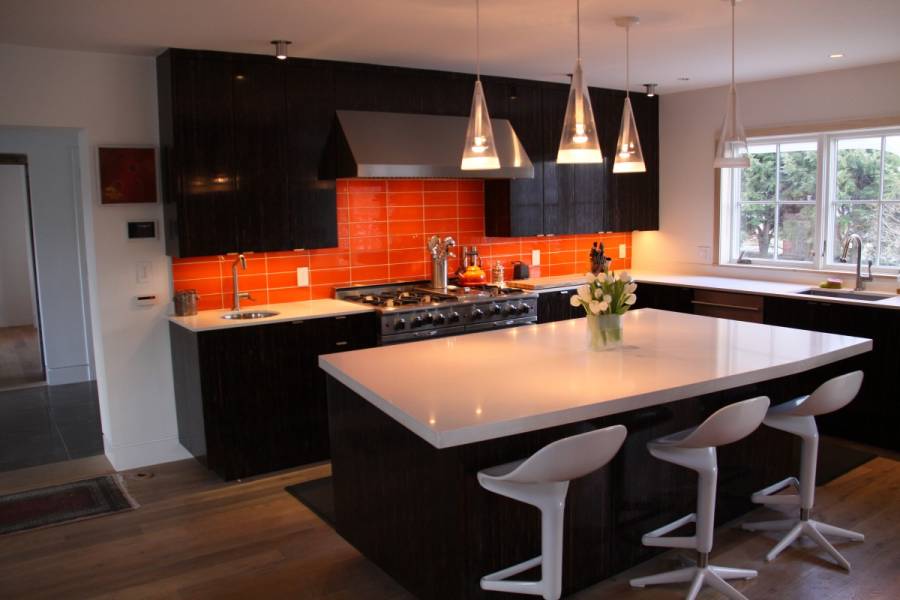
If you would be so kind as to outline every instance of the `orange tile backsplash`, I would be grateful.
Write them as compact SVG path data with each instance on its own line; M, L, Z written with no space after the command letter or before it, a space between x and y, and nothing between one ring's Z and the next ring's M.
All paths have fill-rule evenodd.
M241 291L250 292L254 299L241 301L244 306L332 297L334 288L354 284L372 284L430 278L430 262L424 245L430 235L453 236L459 245L477 245L486 273L498 259L505 265L507 278L512 278L512 262L521 261L531 264L531 250L541 250L541 266L532 268L532 276L560 275L586 271L589 267L588 254L592 241L603 240L610 256L617 257L620 243L627 246L627 258L613 260L614 269L628 269L631 265L631 232L590 235L541 236L517 238L489 238L484 235L483 182L479 180L374 180L351 179L337 181L338 247L325 249L254 253L247 251L248 270L239 272ZM235 255L173 259L174 290L195 289L200 293L200 310L231 308L231 267ZM296 288L297 267L310 267L310 286ZM451 259L451 271L456 268L455 260Z

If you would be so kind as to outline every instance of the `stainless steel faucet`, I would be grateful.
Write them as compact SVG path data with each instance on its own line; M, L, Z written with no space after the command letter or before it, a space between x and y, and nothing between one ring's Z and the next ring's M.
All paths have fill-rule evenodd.
M857 249L856 278L855 291L863 291L865 288L865 282L869 282L873 280L871 272L872 261L868 260L868 274L864 277L861 272L861 259L863 248L863 242L859 235L854 233L847 236L844 240L842 246L842 252L839 260L843 263L847 262L848 257L851 245L855 241Z
M254 298L247 292L240 292L239 289L238 266L239 264L246 272L247 266L246 257L242 254L238 254L237 258L232 264L233 292L233 303L232 310L239 312L240 310L240 300L243 298L254 300Z

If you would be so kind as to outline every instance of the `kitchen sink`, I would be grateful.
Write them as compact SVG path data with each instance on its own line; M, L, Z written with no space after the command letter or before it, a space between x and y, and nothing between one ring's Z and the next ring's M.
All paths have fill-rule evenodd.
M225 314L221 318L228 320L239 320L260 319L275 316L281 313L274 311L243 311L239 312L233 312Z
M845 291L820 288L813 288L799 292L800 294L838 298L868 301L877 301L892 298L894 295L863 292Z

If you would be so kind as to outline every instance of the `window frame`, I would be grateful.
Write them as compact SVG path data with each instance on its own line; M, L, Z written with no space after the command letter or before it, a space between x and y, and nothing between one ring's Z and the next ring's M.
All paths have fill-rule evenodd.
M720 169L717 187L718 233L716 264L720 266L748 266L758 268L775 268L829 272L855 272L855 261L842 263L831 260L830 237L833 231L837 198L837 145L839 140L870 137L882 137L881 150L880 192L878 201L859 201L855 203L875 203L877 207L876 247L878 252L877 259L873 259L872 272L877 275L896 275L899 266L880 265L882 217L885 204L900 203L900 200L884 200L884 176L886 137L900 136L900 126L878 126L855 129L841 129L748 136L748 145L783 144L815 141L817 145L816 214L814 227L816 251L811 261L778 260L779 219L778 207L784 204L809 204L804 202L779 202L780 190L780 162L776 159L776 198L770 203L775 205L776 218L772 258L752 258L750 264L737 262L740 254L740 213L736 194L740 194L740 177L736 176L739 169Z

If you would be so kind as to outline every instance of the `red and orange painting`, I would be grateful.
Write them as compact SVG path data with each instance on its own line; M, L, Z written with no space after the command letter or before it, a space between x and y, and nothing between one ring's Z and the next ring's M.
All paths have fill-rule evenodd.
M101 199L101 204L119 204L152 203L157 202L155 148L139 148L99 147L99 160Z

